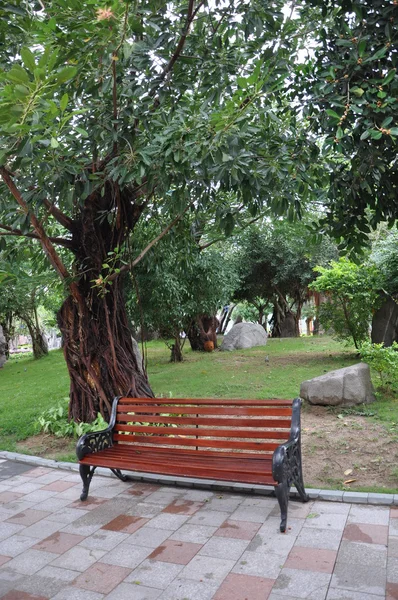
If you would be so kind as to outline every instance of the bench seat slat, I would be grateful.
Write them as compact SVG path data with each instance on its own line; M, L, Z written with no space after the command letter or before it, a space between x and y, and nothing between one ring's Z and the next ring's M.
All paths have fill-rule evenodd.
M136 414L164 414L183 415L187 414L206 415L229 415L233 416L237 415L258 416L291 416L291 408L253 407L228 407L214 406L206 407L185 405L181 406L170 405L168 406L145 405L124 405L118 409L117 414L133 413Z
M135 415L117 414L117 422L122 423L132 422L143 423L159 423L183 425L197 425L229 427L237 427L274 428L282 428L290 431L291 423L291 418L287 419L247 418L227 418L197 417L193 416L189 417L162 416L154 415L141 415L138 420Z
M228 440L200 439L159 436L142 436L138 435L132 436L128 436L121 434L114 434L113 439L124 444L130 444L133 442L140 444L156 444L176 446L189 446L221 448L251 450L258 452L263 451L274 451L280 443L254 442Z
M272 407L279 406L292 407L293 400L270 399L272 400L252 399L214 399L206 398L202 399L170 398L130 398L124 397L119 399L118 406L137 404L155 404L160 405L164 404L177 405L209 405L232 406L249 406Z
M209 457L205 464L192 462L188 454L183 457L178 454L178 462L179 466L176 470L175 462L177 457L173 452L159 456L153 456L148 452L134 457L130 453L124 456L113 455L110 448L105 452L100 452L85 458L80 462L104 467L152 473L175 475L177 470L181 476L244 482L262 484L274 484L271 473L271 459L260 461L238 459L226 461L215 457Z
M212 450L201 448L197 450L192 448L173 448L158 446L151 447L146 445L132 445L117 443L112 447L112 451L116 453L120 451L124 457L125 448L129 448L129 453L131 454L133 448L134 454L143 454L149 451L152 457L155 453L173 453L175 462L181 456L189 455L190 459L201 463L209 457L222 458L223 461L228 458L234 459L246 459L252 461L258 460L262 462L265 460L270 460L271 456L265 453L261 454L250 452L240 452L224 450L222 449Z
M279 440L279 443L285 442L289 434L289 430L266 431L258 429L218 429L209 427L201 428L161 427L142 425L126 425L116 424L114 428L114 432L139 433L154 434L168 436L172 435L210 437L257 439L266 439Z

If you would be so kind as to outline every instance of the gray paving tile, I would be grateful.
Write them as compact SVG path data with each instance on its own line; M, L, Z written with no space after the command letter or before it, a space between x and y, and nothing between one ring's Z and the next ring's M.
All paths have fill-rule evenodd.
M32 575L54 560L54 554L49 552L35 550L29 549L20 554L5 564L8 570L9 569L25 575Z
M242 555L239 560L233 568L232 572L241 574L257 576L272 579L276 579L279 575L285 561L285 558L275 554L267 554L266 559L264 554L260 553L245 551Z
M59 523L63 523L65 526L77 520L82 518L88 511L82 511L81 509L69 508L64 508L60 510L49 515L46 519L49 520L53 520Z
M62 527L62 523L57 522L46 519L42 519L42 520L24 529L23 534L22 535L40 539L41 540L51 535L57 531Z
M346 503L342 503L319 501L315 501L313 504L310 512L318 513L323 514L340 514L348 516L351 509L351 505Z
M339 589L334 588L330 587L326 600L384 600L384 594L383 596L365 593L366 592L357 592Z
M160 504L163 508L171 503L179 496L183 494L183 490L179 489L173 490L171 487L170 491L168 488L165 492L163 489L156 491L149 495L145 498L145 502L152 504Z
M105 530L103 529L99 529L95 533L81 541L78 545L86 548L102 550L106 551L110 551L120 543L126 540L129 536L129 534L116 531Z
M389 535L396 536L398 536L398 519L394 518L392 519L390 519L389 528Z
M204 506L201 510L216 510L224 512L231 512L237 509L242 502L243 498L239 496L227 494L215 494Z
M75 587L69 587L62 590L50 600L102 600L105 595Z
M20 581L14 586L16 590L31 594L37 596L44 596L50 598L54 596L65 587L65 581L52 577L47 577L40 575L40 570L39 572Z
M161 513L153 518L148 522L148 526L152 528L168 529L176 531L178 529L189 519L189 515L182 515L166 513Z
M174 533L173 530L167 530L161 529L144 526L126 538L125 543L133 545L141 546L153 549L157 548L160 545Z
M334 530L317 528L303 527L298 536L296 542L297 546L323 549L338 550L342 537L342 531L338 530Z
M372 567L371 569L366 565L356 564L354 570L351 564L336 563L331 582L331 587L336 588L379 595L385 595L386 579L386 569Z
M200 555L196 555L183 569L180 574L180 578L185 578L198 581L202 580L207 581L221 582L231 570L235 564L235 560L217 558Z
M234 520L243 521L253 522L258 523L263 523L264 521L275 508L270 506L265 507L247 506L243 506L241 505L231 514L230 519Z
M139 546L136 547L125 543L127 542L123 542L110 552L106 554L101 558L100 562L128 568L135 569L144 560L145 560L152 551L152 549L150 548Z
M305 598L309 600L325 600L327 593L330 580L330 574L296 569L290 569L284 568L281 572L274 585L272 591L273 596L278 600L282 598L285 600L288 595L294 598Z
M264 555L268 555L269 553L278 555L281 559L285 558L286 559L297 539L295 535L281 535L280 532L272 535L265 535L258 533L251 541L247 549L248 552L254 552L258 554L262 554L264 560Z
M216 537L212 537L201 549L198 554L199 555L212 556L210 557L229 559L237 561L242 555L250 543L248 540L243 540L230 538Z
M177 578L173 583L169 585L159 598L159 600L211 600L219 586L219 582L209 581L201 581L199 582L187 579Z
M358 523L369 524L382 525L387 526L389 523L389 515L390 511L388 507L369 506L357 505L352 505L348 517L347 523Z
M0 542L0 555L15 557L30 548L38 542L41 538L34 538L16 534Z
M155 560L146 559L125 578L125 583L138 583L152 588L165 589L181 572L184 568L184 565L163 562Z
M25 526L12 523L6 523L0 522L0 539L1 541L6 539L15 534L21 532L22 528L23 530Z
M64 585L73 581L80 575L80 572L71 570L66 568L56 567L50 564L46 566L35 574L47 578L54 578L60 581L64 582Z
M260 528L257 533L262 536L269 536L275 537L279 539L285 535L292 536L297 536L302 529L305 523L305 519L295 519L288 516L288 526L285 534L281 534L280 529L280 517L269 517Z
M156 589L152 587L142 586L144 585L131 584L123 582L114 589L111 593L106 596L106 600L157 600L162 593L162 589Z
M398 537L394 536L390 536L388 539L388 557L393 556L398 557Z
M71 503L71 499L61 499L57 496L44 501L37 504L35 508L38 510L42 510L54 513L54 512L61 511L67 506Z
M385 569L387 564L387 547L382 545L359 543L343 540L337 555L336 563L368 566L372 568L376 568Z
M142 501L132 505L126 512L125 514L132 516L138 516L146 518L152 518L160 514L163 509L161 505L152 504L148 504Z
M206 502L210 500L214 497L214 493L210 490L203 490L191 489L193 490L184 491L183 498L187 500L196 501L201 501Z
M170 539L195 543L204 544L208 541L217 530L219 528L215 527L202 525L188 524L184 524L171 535Z
M225 521L229 518L230 513L226 512L209 510L203 510L201 509L194 514L189 520L186 524L194 524L208 526L213 526L218 527Z
M47 500L57 494L53 491L39 489L24 496L24 500L29 502L33 502L37 504L46 500Z
M309 514L303 526L305 528L317 528L334 530L343 531L346 524L347 518L346 514L324 513L323 514L317 513L314 509L313 513Z
M393 556L389 556L388 558L387 569L387 581L390 583L398 583L398 557Z
M79 546L74 546L53 561L51 565L63 568L82 572L89 568L93 564L100 559L106 554L106 551L95 549L90 549Z

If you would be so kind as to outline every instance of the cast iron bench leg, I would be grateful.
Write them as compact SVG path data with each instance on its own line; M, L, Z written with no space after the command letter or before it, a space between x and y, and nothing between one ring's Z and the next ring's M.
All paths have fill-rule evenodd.
M286 530L287 520L288 505L289 491L290 487L288 485L286 481L278 484L275 488L275 493L280 507L281 513L281 517L280 530L283 534Z
M128 477L125 475L118 469L111 468L110 470L122 481L124 482L128 481Z
M87 499L90 484L96 467L90 468L90 465L80 464L79 470L83 483L83 489L80 498L81 502Z

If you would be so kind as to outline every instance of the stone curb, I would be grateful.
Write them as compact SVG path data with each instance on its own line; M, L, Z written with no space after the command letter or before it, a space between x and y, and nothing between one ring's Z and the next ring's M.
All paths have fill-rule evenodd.
M134 480L167 485L172 485L202 489L208 489L233 492L243 492L264 495L274 495L274 488L270 486L261 486L239 483L233 483L229 484L221 481L169 476L136 472L130 473L129 478ZM398 494L389 494L317 489L307 488L307 492L311 500L315 500L376 505L398 505ZM51 468L79 472L79 467L78 463L61 462L34 456L5 451L0 451L0 458L39 467ZM115 477L109 469L97 468L97 474L107 477ZM290 494L291 498L300 498L294 486Z

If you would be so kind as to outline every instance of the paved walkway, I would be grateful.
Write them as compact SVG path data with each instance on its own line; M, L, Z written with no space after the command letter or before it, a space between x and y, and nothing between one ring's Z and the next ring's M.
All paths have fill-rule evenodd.
M398 600L398 507L364 505L314 500L308 503L290 502L287 534L279 534L279 510L275 498L133 482L123 483L113 478L94 476L88 501L83 503L78 500L81 488L80 477L75 473L0 460L0 599L9 600L283 600L306 598L313 600Z

